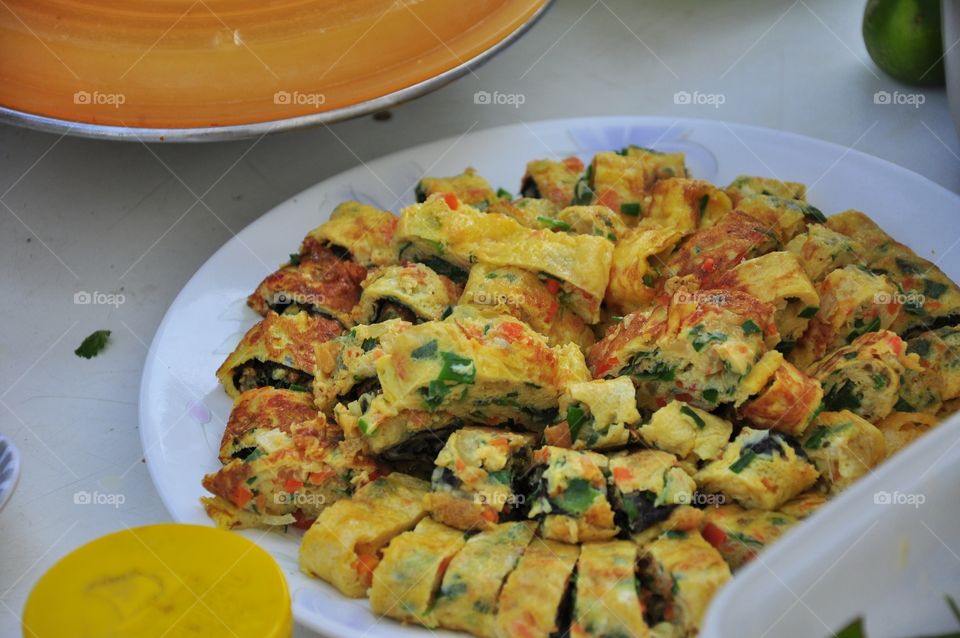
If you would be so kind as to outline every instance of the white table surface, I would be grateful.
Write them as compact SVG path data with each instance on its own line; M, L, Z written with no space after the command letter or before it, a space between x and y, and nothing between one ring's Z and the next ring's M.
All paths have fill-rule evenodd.
M137 395L146 349L168 305L193 272L236 232L270 208L316 182L358 163L408 146L473 129L539 119L585 115L632 114L703 117L777 128L821 138L888 159L960 193L960 150L942 89L924 89L922 106L874 104L875 91L916 93L884 76L869 61L859 33L863 2L798 1L560 0L541 22L516 44L482 68L435 93L393 110L389 122L366 117L334 126L245 141L200 145L145 145L89 141L0 126L0 325L0 429L22 450L23 470L18 489L0 515L0 636L19 636L19 615L32 585L56 559L91 539L122 528L169 520L143 462L137 423ZM97 328L114 331L105 354L88 361L72 354L83 338ZM475 91L523 94L522 107L474 104ZM81 291L123 294L123 305L76 305L73 296ZM721 106L674 104L677 91L724 96ZM122 495L122 505L74 504L76 492ZM504 149L533 156L543 149Z

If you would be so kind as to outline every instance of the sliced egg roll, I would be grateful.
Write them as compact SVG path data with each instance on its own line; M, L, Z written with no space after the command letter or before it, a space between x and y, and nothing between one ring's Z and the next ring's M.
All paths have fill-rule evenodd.
M248 305L263 316L272 311L281 314L292 314L302 312L334 320L346 327L352 325L351 311L358 304L361 289L360 285L366 275L366 268L349 261L335 260L319 261L301 258L296 265L286 265L264 279L248 299Z
M786 181L782 181L778 179L753 176L739 176L727 187L726 191L735 205L748 196L763 195L805 201L806 195L806 186L802 183Z
M730 569L720 554L696 531L684 532L667 532L641 549L641 570L655 597L650 606L650 615L667 619L688 635L696 635L700 630L710 602L715 594L731 577Z
M627 226L622 217L604 205L586 205L584 206L571 206L564 208L552 216L542 216L537 219L537 228L545 228L560 232L603 237L613 242L624 236L627 230Z
M452 433L436 458L436 466L432 478L432 492L426 497L426 507L434 519L461 530L490 529L518 512L526 497L518 491L523 477L528 469L531 461L531 447L535 437L531 434L521 434L493 428L465 427Z
M748 510L734 504L727 504L705 510L702 535L721 555L731 569L736 569L748 562L765 547L777 539L798 521L795 518L781 512L773 512L762 510Z
M805 368L836 348L849 344L861 335L890 328L901 310L895 285L885 276L875 274L860 266L849 265L832 272L819 284L820 308L811 320L805 333L789 353L788 358L798 367Z
M905 369L900 381L899 397L894 407L896 411L908 413L917 412L932 414L939 414L945 403L960 397L960 327L944 327L936 330L924 332L910 338L907 342L907 355L916 355L919 359L919 369L909 367Z
M467 168L459 175L448 177L425 177L421 179L416 188L416 201L420 203L425 201L432 195L449 193L455 195L459 200L468 205L484 209L498 197L486 179L476 173L475 169Z
M383 556L373 573L372 586L369 593L371 610L380 617L386 616L405 622L413 622L429 628L437 628L437 622L431 610L450 561L463 547L466 541L463 532L436 522L429 518L423 518L412 531L406 532L394 538L383 552Z
M394 265L372 271L362 284L363 288L355 314L358 323L370 324L393 319L400 319L412 323L420 323L424 321L440 320L447 315L460 296L461 288L445 276L439 275L423 264Z
M800 494L780 507L779 512L799 520L805 519L825 504L828 500L828 496L818 489L813 489Z
M745 197L739 200L735 209L766 222L771 221L777 226L784 241L788 241L805 231L808 224L821 224L826 222L826 216L817 208L802 200L781 197L774 195L759 194Z
M382 455L389 460L426 460L435 457L444 444L451 431L463 425L463 420L448 412L440 410L399 409L382 395L375 392L370 392L347 404L336 404L334 408L335 418L347 437L361 440L364 446L373 453Z
M563 419L560 423L545 430L545 437L550 444L579 450L588 449L604 449L622 447L636 439L635 427L642 418L636 407L635 390L629 377L619 377L611 380L603 379L573 383L567 386L559 401L559 416Z
M501 524L488 531L481 532L469 538L464 547L451 561L443 579L434 607L434 616L443 628L468 632L483 638L496 638L496 622L499 596L507 576L514 568L534 536L534 526L527 522L511 522Z
M393 472L362 487L349 500L341 500L323 511L304 536L301 544L299 560L301 570L308 575L327 581L347 597L362 598L370 586L383 549L394 537L413 528L426 514L421 502L429 490L429 483L397 472Z
M852 238L835 231L823 224L811 224L804 233L797 235L786 244L785 249L796 255L809 278L814 282L818 282L835 269L849 265L864 262L864 248Z
M201 499L209 515L222 527L243 527L251 524L280 525L303 524L313 520L328 506L350 495L354 489L367 483L379 473L379 466L356 446L349 443L342 444L329 436L325 419L320 415L311 420L292 425L289 430L265 429L258 430L252 441L253 446L244 458L234 458L219 470L204 477L202 486L215 496ZM244 517L240 512L254 515Z
M387 265L396 262L396 254L392 242L398 219L391 213L354 201L348 201L337 206L332 213L329 220L309 233L302 242L300 254L305 259L314 259L325 251L331 251L343 259L351 259L361 266Z
M600 638L617 637L646 638L650 633L644 618L644 608L638 595L637 576L637 545L629 541L612 541L601 543L589 543L582 546L577 566L576 586L570 632L571 638Z
M582 182L575 191L574 203L579 204L595 203L604 205L628 218L638 218L643 212L644 201L649 191L658 180L686 176L683 153L666 153L631 145L617 152L600 152L595 155Z
M532 229L544 229L543 220L555 219L559 212L569 201L560 206L547 199L537 199L526 197L512 201L505 198L499 198L487 208L487 213L498 213L513 219L523 226Z
M665 304L628 315L589 351L587 360L594 377L610 378L624 375L632 378L637 389L638 406L655 410L674 398L711 410L719 404L733 401L742 379L767 350L768 340L776 337L772 307L743 292L722 289L687 292L680 290Z
M641 450L636 452L618 454L610 457L609 464L614 507L621 520L620 526L637 542L642 542L648 537L655 537L658 533L648 534L651 528L656 528L673 517L668 528L677 529L676 525L682 525L681 529L690 529L698 526L702 515L691 507L697 487L693 479L679 466L677 458L673 454L656 450ZM677 512L678 509L694 510L686 512Z
M573 574L581 547L535 537L527 547L515 568L508 577L500 593L495 624L497 638L520 636L527 638L549 638L560 635L569 621L565 617Z
M687 236L700 228L708 228L732 211L732 205L728 195L708 182L700 180L677 177L660 180L650 189L650 198L646 203L644 221L675 230L683 236Z
M595 342L593 334L586 321L561 302L561 290L555 279L542 277L533 272L508 266L496 267L481 263L472 268L460 301L460 305L468 305L480 310L510 315L527 323L535 330L546 337L551 345L562 345L571 341L585 350Z
M362 394L379 391L379 381L376 374L375 360L384 354L380 339L385 335L401 331L413 325L398 318L375 324L360 324L331 340L323 343L317 348L316 363L316 374L313 385L314 400L318 409L330 414L337 403L347 404L358 399Z
M709 282L741 262L778 249L783 241L777 229L773 229L764 222L742 212L735 211L723 217L713 226L699 230L686 238L677 251L670 256L665 266L665 271L676 276L693 275L710 286Z
M568 357L583 359L578 348L572 344L555 348L548 347L546 339L524 323L507 316L477 316L458 312L442 322L428 322L382 338L385 355L377 360L377 371L385 400L396 409L443 411L480 423L501 423L506 421L532 428L550 421L556 414L558 397L564 386L567 372L562 367ZM375 430L367 430L367 437L378 436Z
M823 480L831 493L836 493L844 489L869 471L886 457L886 445L883 433L877 427L850 411L845 410L836 412L824 412L819 415L803 443L803 448L817 467Z
M822 408L824 390L817 379L784 360L783 355L776 351L769 351L742 383L742 396L747 397L743 403L737 402L736 416L747 420L754 427L760 429L776 429L795 436L802 434ZM756 382L757 387L749 387Z
M939 423L939 416L920 412L906 412L894 411L885 418L879 421L876 426L881 432L884 437L887 454L891 455L910 444Z
M614 244L604 238L585 235L575 235L525 228L512 219L499 214L485 214L452 198L434 197L422 203L403 209L397 232L400 258L421 262L457 281L464 281L473 263L484 262L494 266L512 266L546 275L556 280L563 293L562 301L572 310L589 322L597 322L600 306L608 281Z
M890 326L891 330L907 337L919 332L960 323L960 288L934 264L916 254L912 249L895 240L866 215L857 211L847 211L830 217L827 225L834 230L849 236L860 243L865 249L867 266L875 273L886 275L897 287L897 301L903 305L902 311Z
M815 287L806 274L796 256L788 252L773 252L743 262L720 276L715 282L716 288L727 288L744 291L775 308L774 320L782 341L795 342L806 330L810 318L816 314L820 304L819 296Z
M317 412L309 393L268 387L261 387L244 392L238 397L231 410L221 441L219 456L220 461L225 464L236 458L243 459L256 449L256 437L263 431L278 430L289 434L293 425L316 418Z
M569 206L574 198L575 188L584 170L584 163L576 157L569 157L561 161L547 160L537 160L528 162L521 186L521 194L527 198L543 199L561 207Z
M713 460L720 457L732 434L733 426L729 421L683 402L674 400L653 413L648 423L641 426L639 430L640 437L647 444L683 458L692 456L701 461Z
M907 369L921 371L919 356L907 352L907 344L893 332L885 330L865 334L855 339L850 345L839 348L823 359L813 364L808 371L821 382L824 393L823 403L826 410L834 412L848 410L871 422L882 419L892 412L899 399L901 378Z
M535 451L533 459L534 467L530 477L531 489L528 518L541 520L540 534L545 538L570 543L604 540L614 537L619 531L614 519L614 514L607 490L608 459L604 455L586 451L577 451L551 446L545 446Z
M266 386L309 392L314 378L318 349L322 343L330 340L341 332L341 327L337 322L303 313L292 315L279 315L272 312L247 331L234 350L217 370L217 376L228 395L235 399L244 391Z
M609 285L606 292L605 302L611 309L622 314L628 314L650 303L656 297L658 284L666 271L666 260L681 238L681 233L673 228L652 226L643 223L631 230L616 243L612 260Z
M705 491L721 493L748 508L774 510L815 483L820 474L797 441L787 435L771 430L756 430L745 427L735 439L726 448L721 458L706 465L694 477L699 487Z

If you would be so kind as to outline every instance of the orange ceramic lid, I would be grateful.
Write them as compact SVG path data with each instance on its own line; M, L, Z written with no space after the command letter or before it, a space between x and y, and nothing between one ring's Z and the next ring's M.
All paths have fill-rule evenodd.
M18 112L84 124L159 129L218 127L277 121L337 111L415 87L459 68L516 35L542 12L549 0L7 0L0 9L0 106Z

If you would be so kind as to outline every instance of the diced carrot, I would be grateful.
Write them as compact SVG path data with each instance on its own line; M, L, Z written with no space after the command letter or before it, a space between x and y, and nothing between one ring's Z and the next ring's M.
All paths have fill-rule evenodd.
M376 553L359 553L354 566L355 570L363 583L368 585L372 582L373 574L380 560Z
M713 523L707 523L702 530L702 536L706 541L716 548L723 544L726 539L726 534L717 526Z
M546 317L547 322L553 322L559 309L559 304L557 301L553 301L547 310Z
M496 523L499 519L499 515L494 509L490 508L484 508L481 512L481 517L488 521L492 523Z
M303 486L303 482L292 478L286 480L284 484L284 491L291 494Z
M595 375L598 378L602 376L620 362L618 360L616 357L611 357L606 360L601 362L596 366Z
M331 470L325 470L320 472L313 472L309 474L308 479L309 482L314 485L321 485L325 483L329 478L336 473Z
M574 172L580 173L584 170L584 166L583 161L576 157L572 156L564 159L562 162L568 169Z
M626 481L632 478L633 474L628 468L620 467L616 467L613 471L613 477L615 481Z
M293 514L293 515L296 520L292 525L296 528L305 530L310 528L316 519L314 518L309 518L298 508Z
M232 500L234 505L242 508L252 499L253 495L252 491L242 484L238 484L234 490Z
M446 193L442 196L445 202L451 210L457 210L459 205L459 201L455 194L451 193Z
M704 272L711 273L715 270L715 262L712 257L708 257L704 260L702 268Z
M554 295L558 294L561 288L560 282L555 279L549 278L545 281L545 285L548 291L549 292Z
M520 323L512 322L507 322L502 325L501 330L507 340L511 342L520 338L523 334L523 328Z

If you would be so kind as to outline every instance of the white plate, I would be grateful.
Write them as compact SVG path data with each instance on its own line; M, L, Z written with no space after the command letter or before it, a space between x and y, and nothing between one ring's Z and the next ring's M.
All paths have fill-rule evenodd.
M558 120L496 128L422 145L354 168L314 186L273 209L238 234L205 263L176 298L160 326L146 361L140 396L141 435L148 466L160 496L176 521L210 524L197 499L203 494L201 476L218 468L217 449L230 406L213 373L257 317L243 301L269 271L289 258L307 231L323 222L337 202L353 198L393 210L412 202L414 185L422 175L453 175L472 165L495 186L516 190L528 159L576 155L588 162L593 153L632 144L685 152L693 176L724 185L740 174L766 175L808 184L810 201L828 214L853 207L866 211L891 233L925 257L942 260L941 267L954 279L960 278L960 215L960 198L924 178L888 162L832 144L783 132L703 120L627 117ZM298 534L257 531L243 532L270 552L288 574L297 621L332 636L380 637L425 636L425 631L376 619L365 601L347 601L326 584L306 578L297 569Z
M11 496L17 483L20 472L20 460L19 451L7 437L0 435L0 509L1 511Z

